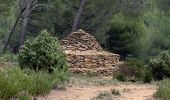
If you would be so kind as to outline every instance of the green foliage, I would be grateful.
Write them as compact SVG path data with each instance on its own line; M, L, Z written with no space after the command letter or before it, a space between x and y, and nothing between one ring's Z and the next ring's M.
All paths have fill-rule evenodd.
M31 97L30 96L34 95L33 96L46 94L58 84L61 82L61 77L60 72L56 70L52 73L50 74L47 72L39 71L41 72L34 72L30 70L22 70L18 67L13 67L5 71L1 71L0 74L0 99L3 99L8 100L12 98L18 98L21 100L26 100Z
M10 12L10 8L11 4L16 0L10 0L12 1L8 0L0 0L0 17L3 16L8 16Z
M43 31L32 41L26 41L19 54L19 64L21 68L29 68L37 71L40 70L44 70L53 71L56 67L59 70L67 71L67 64L65 55L61 49L58 42L57 38L49 36L51 35L46 32L47 31Z
M166 79L162 81L161 82L159 85L159 87L156 93L155 94L156 97L162 100L169 100L170 96L170 79Z
M138 81L142 81L146 83L149 82L151 82L152 78L152 74L150 74L150 69L148 69L142 61L137 59L130 59L126 60L125 64L119 66L119 69L117 74L115 78L121 81L130 81L134 82Z
M108 32L107 43L107 48L112 51L122 55L124 56L133 55L135 56L139 54L136 53L140 52L141 48L140 40L144 33L144 29L142 23L137 19L133 19L133 21L120 14L121 15L116 15L113 19L111 24L111 28Z
M31 96L28 92L22 91L24 92L19 93L19 95L17 97L18 100L31 100L32 97Z
M145 72L145 67L144 63L140 60L136 59L128 59L125 63L126 66L131 70L129 74L130 76L138 78L136 79L139 80L144 76Z
M143 82L145 83L149 83L153 80L153 76L149 68L147 71L145 68L145 72L143 78Z
M124 1L120 1L120 6L119 4L118 9L120 9L118 14L114 15L111 22L111 27L108 31L108 35L106 43L107 48L111 51L114 52L119 53L124 56L126 56L130 55L140 57L144 59L145 60L149 58L150 56L154 56L160 53L161 51L170 49L170 44L169 46L170 38L169 33L170 29L169 26L170 21L169 16L169 12L168 1L166 0L158 1L160 0L144 0L140 1L142 0L135 1L137 0L132 0L130 1L126 0ZM160 7L163 6L164 10Z
M165 77L170 77L170 55L169 51L164 51L162 52L158 55L158 56L153 59L152 58L149 62L149 65L151 68L154 78L159 80L164 78Z
M125 79L126 75L125 77L122 73L118 72L118 74L117 72L115 76L113 76L113 77L120 81L124 82L125 80L126 82L126 77Z
M144 20L145 26L146 24L147 29L146 33L142 40L142 44L144 45L145 51L144 55L145 55L144 59L146 59L146 57L150 56L154 56L158 55L161 51L164 51L170 49L170 43L169 45L170 39L169 33L170 29L169 27L170 23L169 25L170 20L168 16L166 16L166 14L156 8L151 12L152 11L150 11L144 14L143 18Z
M17 55L11 54L7 54L0 56L0 63L1 63L9 62L16 63L18 59L17 60Z

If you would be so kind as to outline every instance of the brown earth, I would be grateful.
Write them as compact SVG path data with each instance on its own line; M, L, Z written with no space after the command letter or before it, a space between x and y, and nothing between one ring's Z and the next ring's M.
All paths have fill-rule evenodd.
M38 97L38 100L91 100L99 94L100 92L105 91L111 92L112 89L116 89L119 90L121 95L117 96L113 96L113 99L116 100L156 100L153 97L153 95L156 91L156 85L146 84L136 84L132 83L130 84L120 83L118 84L111 85L89 86L86 85L82 86L76 86L66 87L66 90L53 90L48 96L44 97Z

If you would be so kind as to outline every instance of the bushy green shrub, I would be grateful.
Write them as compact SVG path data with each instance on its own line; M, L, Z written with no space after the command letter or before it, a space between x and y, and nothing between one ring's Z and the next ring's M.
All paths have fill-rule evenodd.
M152 74L153 72L154 79L162 80L164 77L170 77L170 55L169 51L165 51L161 52L158 56L153 59L152 58L149 62L149 66L151 67Z
M117 79L123 81L130 81L134 82L137 81L150 82L152 79L152 74L150 74L150 71L148 67L146 66L145 65L142 61L137 59L132 59L131 58L127 59L124 63L125 64L120 65L119 68L118 72L116 76Z
M19 54L19 64L21 68L29 68L37 71L38 70L49 70L50 72L54 70L56 68L60 70L67 70L67 64L65 55L61 49L57 38L50 36L50 34L45 31L43 31L32 41L26 41Z
M159 87L156 93L155 94L156 97L161 99L162 100L169 100L170 96L170 79L166 79L162 81L159 85Z
M1 71L0 74L0 99L7 100L11 99L12 98L18 98L22 100L24 100L24 98L30 98L30 96L34 96L38 95L42 94L41 95L49 93L51 89L55 88L57 84L60 84L58 83L62 81L60 80L65 80L65 76L63 76L63 72L58 72L60 71L55 70L51 73L50 73L43 71L36 72L31 70L22 70L18 67L12 67L7 70ZM65 73L64 75L66 75Z

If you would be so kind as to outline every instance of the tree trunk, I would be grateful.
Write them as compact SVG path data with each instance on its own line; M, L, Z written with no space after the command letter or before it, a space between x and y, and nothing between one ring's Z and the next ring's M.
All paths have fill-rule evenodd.
M18 23L20 18L21 18L22 15L25 10L25 9L26 8L22 9L14 24L14 26L13 26L11 31L9 33L9 37L8 35L7 40L3 49L3 53L5 54L6 53L6 49L7 49L9 43L13 33L14 33L16 27Z
M74 22L72 27L72 31L71 32L77 31L79 24L80 19L83 11L83 8L85 4L86 0L81 0L80 3L79 9L75 17Z
M26 3L26 10L25 11L23 20L20 34L19 35L19 43L17 52L19 50L22 45L23 45L26 32L27 28L27 26L31 12L32 10L31 11L32 0L27 0Z

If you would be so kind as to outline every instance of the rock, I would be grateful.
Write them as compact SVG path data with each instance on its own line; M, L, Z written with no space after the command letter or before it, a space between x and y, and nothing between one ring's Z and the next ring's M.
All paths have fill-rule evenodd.
M108 75L112 75L116 68L112 65L116 65L119 61L119 57L121 57L117 54L110 53L103 50L99 43L98 43L94 37L87 33L82 30L78 30L77 32L74 32L62 40L60 42L65 51L65 52L67 55L67 59L69 63L69 68L71 71L71 72L87 74L90 73L94 73L97 75L101 75L101 74L105 76Z

